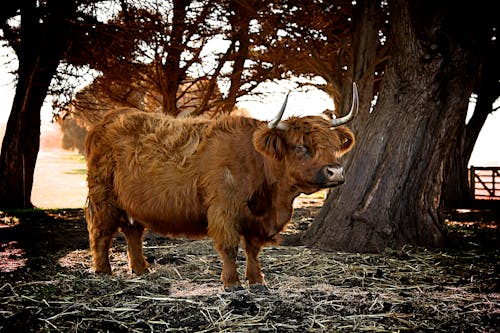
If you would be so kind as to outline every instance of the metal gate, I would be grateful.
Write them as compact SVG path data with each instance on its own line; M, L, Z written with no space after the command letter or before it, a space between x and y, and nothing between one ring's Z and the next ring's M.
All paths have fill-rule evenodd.
M500 200L500 167L477 167L471 166L469 170L469 181L473 196L475 200Z

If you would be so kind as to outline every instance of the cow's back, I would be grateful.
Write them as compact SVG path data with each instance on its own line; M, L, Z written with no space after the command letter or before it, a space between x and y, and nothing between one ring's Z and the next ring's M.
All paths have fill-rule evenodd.
M201 236L206 233L206 215L198 190L197 152L203 149L204 139L210 120L187 119L179 120L160 114L147 113L128 109L119 111L114 111L106 115L101 123L94 127L89 133L86 141L88 161L88 170L89 192L93 187L98 191L108 191L109 199L131 217L153 230L166 234Z

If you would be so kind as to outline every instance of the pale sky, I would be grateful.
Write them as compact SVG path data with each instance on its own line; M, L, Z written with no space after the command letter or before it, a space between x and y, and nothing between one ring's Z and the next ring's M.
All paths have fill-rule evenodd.
M469 164L477 166L500 166L500 110L489 116L480 134ZM15 88L15 76L9 73L17 67L16 60L9 51L9 49L0 44L0 123L6 123L11 109ZM259 99L247 100L240 102L239 106L247 109L254 116L261 119L271 119L280 109L286 94L291 87L275 84L270 84L263 88L267 91L275 91ZM320 92L292 92L290 95L285 116L308 114L317 114L328 108L333 108L333 104L325 94ZM52 118L50 104L46 103L42 110L42 120L45 124L49 123Z

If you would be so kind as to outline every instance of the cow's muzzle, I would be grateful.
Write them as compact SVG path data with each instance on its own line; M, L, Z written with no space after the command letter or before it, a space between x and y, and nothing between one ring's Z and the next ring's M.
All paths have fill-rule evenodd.
M323 188L328 187L334 187L344 183L345 180L342 166L338 164L330 164L324 166L320 169L316 175L316 183Z

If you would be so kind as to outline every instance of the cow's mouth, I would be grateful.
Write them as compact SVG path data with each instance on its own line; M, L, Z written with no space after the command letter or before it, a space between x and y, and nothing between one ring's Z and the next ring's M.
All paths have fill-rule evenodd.
M309 183L309 191L304 188L303 189L303 193L312 193L317 191L321 189L332 188L342 185L344 182L344 180L335 180L337 181L332 181L320 182L314 181Z
M331 188L336 187L343 184L344 182L344 180L340 180L338 181L332 181L326 182L322 184L317 184L322 188Z

